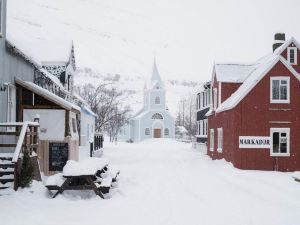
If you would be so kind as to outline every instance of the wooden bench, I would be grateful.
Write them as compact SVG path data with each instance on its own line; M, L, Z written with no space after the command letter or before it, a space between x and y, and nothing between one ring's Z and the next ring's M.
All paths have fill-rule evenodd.
M93 167L86 171L83 169L81 174L80 168L76 168L73 172L71 166L76 166L76 163L72 163L75 165L68 165L69 168L65 169L63 174L57 174L49 177L45 185L50 192L55 191L57 192L51 197L55 198L59 194L63 193L66 190L94 190L95 194L104 199L104 194L109 193L111 186L112 188L112 183L117 181L117 177L121 171L115 169L111 169L108 167L108 163L103 163L99 166L97 166L93 171Z

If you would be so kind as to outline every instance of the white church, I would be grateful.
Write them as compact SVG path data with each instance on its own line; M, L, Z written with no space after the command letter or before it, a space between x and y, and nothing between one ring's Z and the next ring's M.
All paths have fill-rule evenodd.
M161 78L157 68L155 60L150 81L146 82L144 88L144 103L142 109L139 111L130 119L129 124L124 126L121 130L118 136L118 140L122 140L126 141L131 140L134 142L140 141L151 138L175 138L175 121L173 117L169 112L166 105L166 92L164 84Z

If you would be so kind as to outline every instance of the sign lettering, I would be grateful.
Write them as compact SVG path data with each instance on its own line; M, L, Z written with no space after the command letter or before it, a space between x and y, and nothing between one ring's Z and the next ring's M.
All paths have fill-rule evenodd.
M239 148L270 148L271 144L270 137L258 136L239 136Z

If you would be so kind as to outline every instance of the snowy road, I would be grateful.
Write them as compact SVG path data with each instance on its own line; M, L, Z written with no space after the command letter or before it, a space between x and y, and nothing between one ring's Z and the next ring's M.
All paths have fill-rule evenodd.
M21 191L13 195L0 197L0 218L6 225L65 224L73 224L138 225L216 225L220 224L241 225L299 225L300 199L300 183L296 183L291 177L292 173L285 173L254 171L243 171L235 169L228 163L221 161L214 161L194 150L189 145L169 140L163 140L155 141L151 140L136 144L120 143L116 146L112 145L105 148L104 157L109 158L111 164L118 166L121 171L118 187L114 189L111 199L103 200L94 196L87 198L74 197L69 194L52 199L48 198L45 190L41 184L35 183L33 188Z

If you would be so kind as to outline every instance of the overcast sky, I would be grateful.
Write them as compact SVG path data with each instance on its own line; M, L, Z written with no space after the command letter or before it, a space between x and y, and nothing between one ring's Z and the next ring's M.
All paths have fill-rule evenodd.
M126 0L9 0L9 32L21 38L50 38L57 39L62 38L73 39L76 47L77 62L80 67L89 66L105 72L148 75L151 67L154 54L161 73L164 79L184 79L202 81L210 79L213 62L251 62L272 51L274 32L285 32L288 37L300 38L299 22L300 18L300 1L294 0L251 0L247 1L233 0Z

